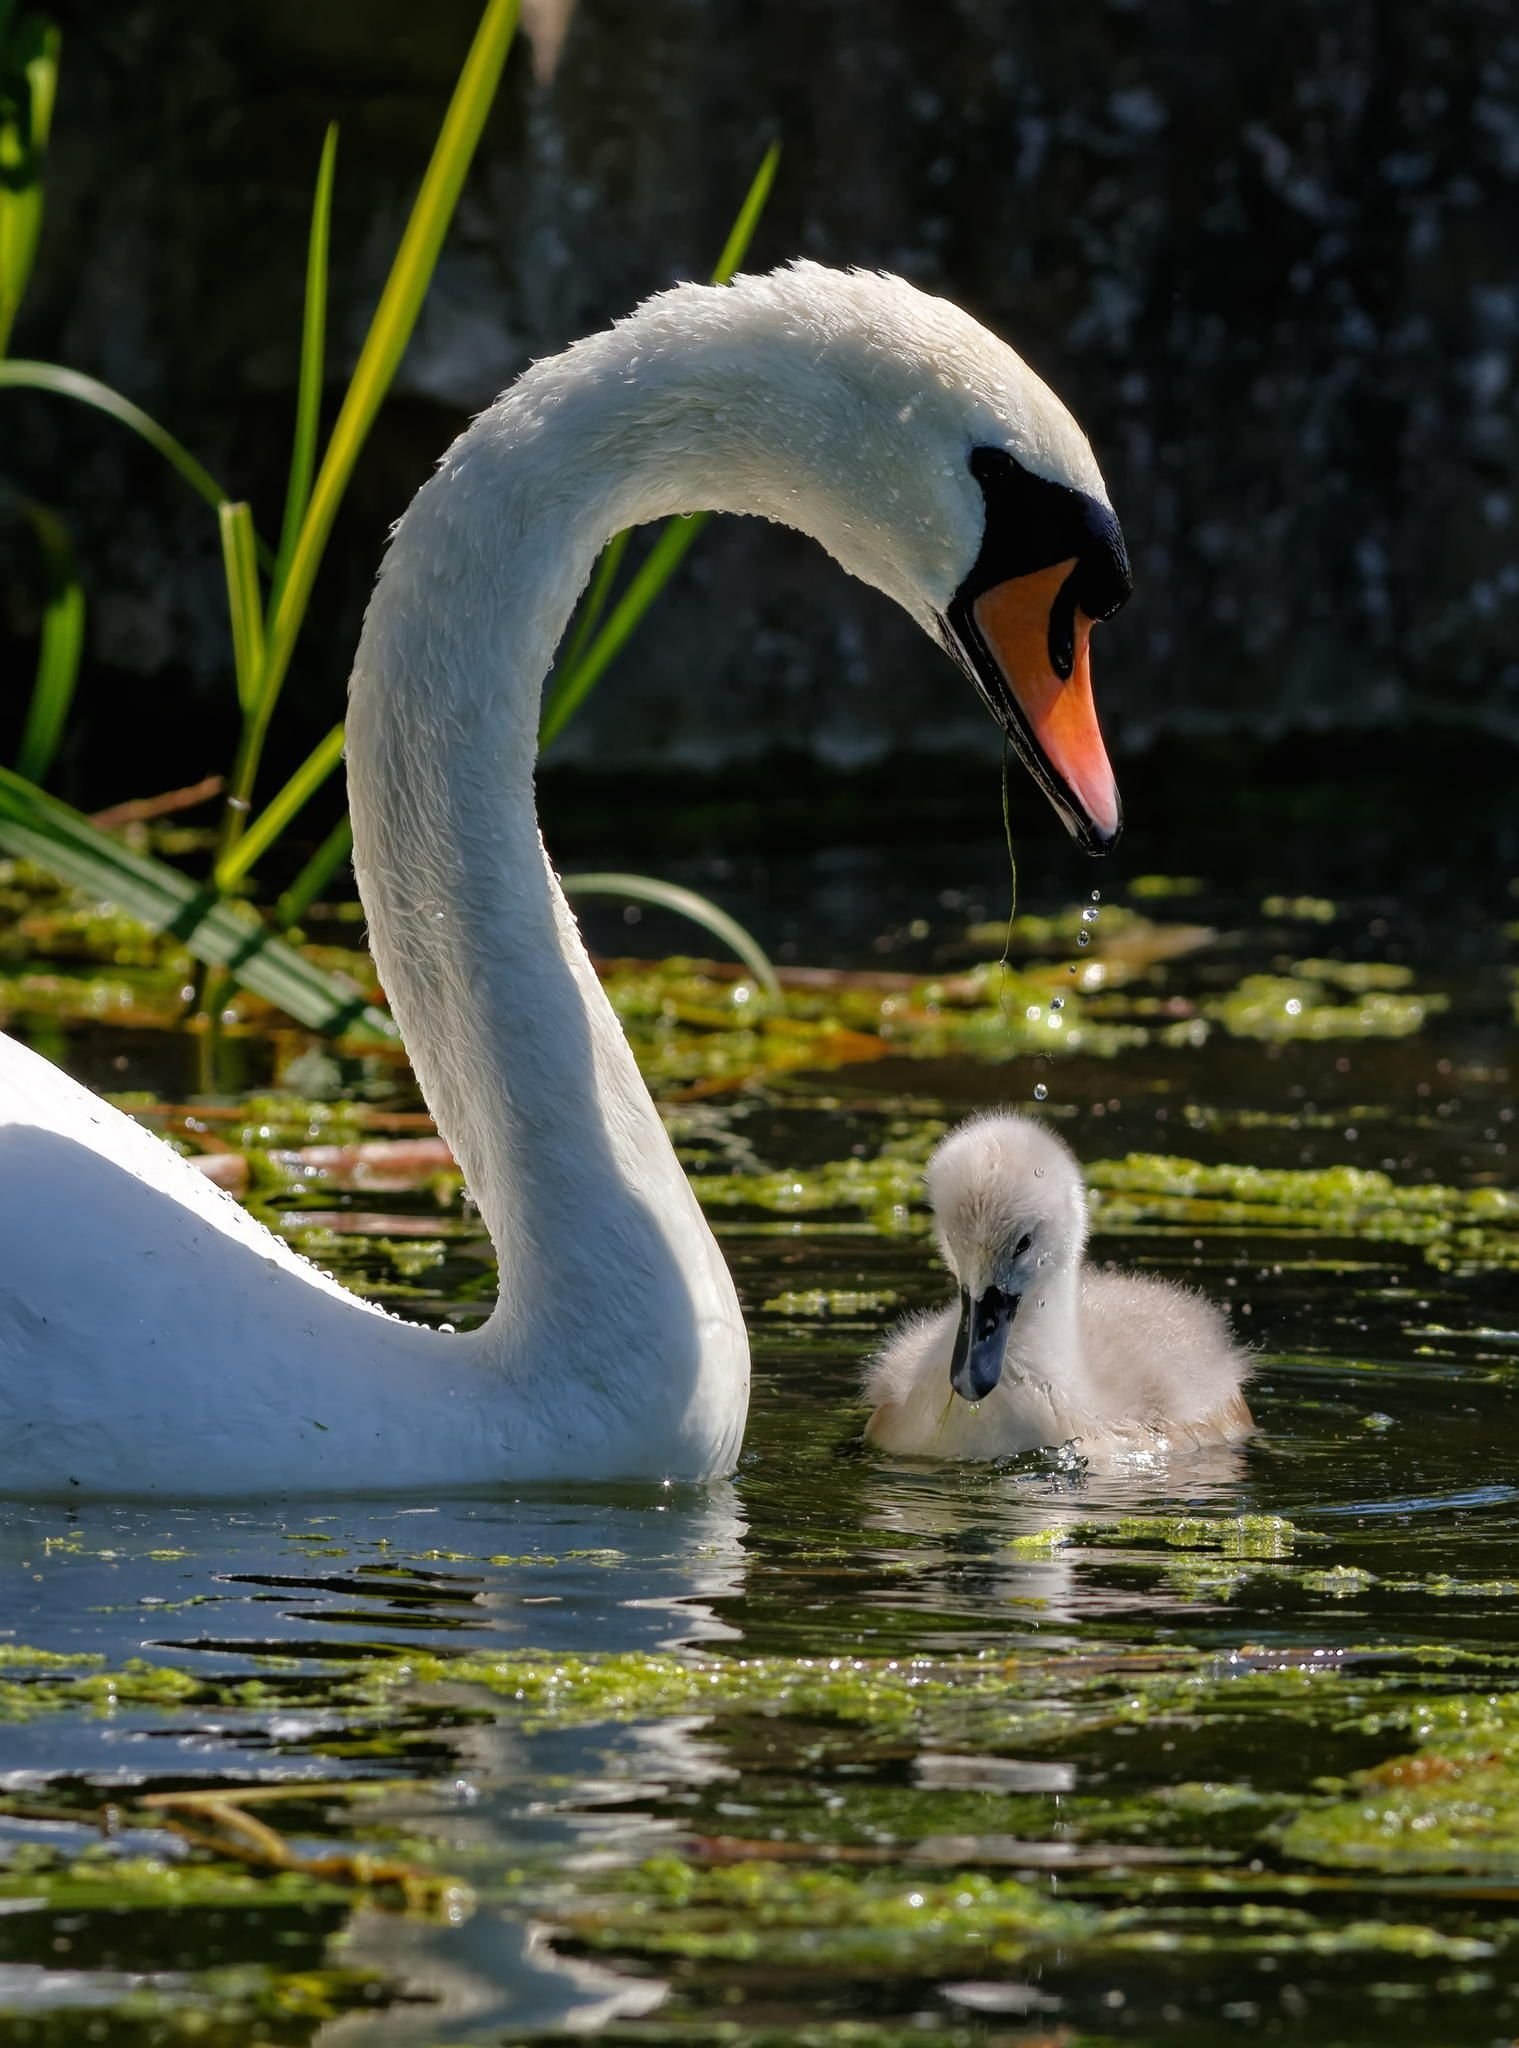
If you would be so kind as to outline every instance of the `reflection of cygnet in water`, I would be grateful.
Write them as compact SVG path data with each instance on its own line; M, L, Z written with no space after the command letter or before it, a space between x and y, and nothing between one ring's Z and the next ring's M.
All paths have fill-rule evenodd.
M1043 1125L1014 1114L992 1114L960 1126L941 1143L928 1164L927 1184L944 1258L960 1284L959 1305L904 1322L867 1369L865 1392L873 1407L866 1438L887 1451L945 1458L986 1459L1074 1442L1083 1455L1101 1460L1240 1440L1254 1428L1241 1388L1251 1366L1220 1312L1189 1288L1140 1275L1098 1272L1083 1263L1088 1230L1086 1193L1076 1159Z

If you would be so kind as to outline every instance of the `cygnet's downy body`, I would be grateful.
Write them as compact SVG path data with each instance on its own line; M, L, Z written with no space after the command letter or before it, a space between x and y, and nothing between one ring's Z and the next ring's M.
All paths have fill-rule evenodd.
M957 1304L904 1322L867 1369L865 1392L873 1407L867 1440L890 1452L943 1458L988 1459L1071 1443L1087 1456L1150 1454L1240 1440L1254 1428L1241 1388L1251 1368L1220 1311L1190 1289L1141 1275L1096 1271L1084 1263L1088 1224L1086 1193L1078 1164L1069 1149L1043 1126L1022 1116L995 1113L960 1126L939 1145L928 1165L927 1184L944 1259L960 1285Z

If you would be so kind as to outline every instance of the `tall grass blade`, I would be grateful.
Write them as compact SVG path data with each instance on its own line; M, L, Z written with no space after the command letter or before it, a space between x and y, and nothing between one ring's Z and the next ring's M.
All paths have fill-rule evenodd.
M282 930L298 923L351 856L353 841L351 821L346 812L277 900L274 910L274 923Z
M631 538L632 529L622 529L608 542L599 556L578 609L572 630L558 658L557 673L571 674L585 653L604 611L619 572Z
M745 196L711 276L712 284L728 284L744 260L767 203L777 170L781 151L780 143L776 140L766 151Z
M246 502L225 500L217 508L228 600L230 626L238 700L245 719L257 705L261 689L264 654L264 640L260 591L256 558L256 542L250 508Z
M337 123L329 123L325 134L314 191L309 237L296 413L286 497L270 597L271 611L276 604L309 502L314 472L324 371L331 209L338 135Z
M491 104L517 22L519 0L487 0L480 25L467 56L383 292L317 475L271 619L264 694L249 760L239 760L231 795L246 799L267 725L284 680L337 511L359 454L411 336L461 188Z
M394 1044L398 1036L393 1023L346 978L319 969L271 933L245 907L226 903L163 863L125 847L81 815L11 771L0 768L0 845L13 855L36 862L65 881L117 906L154 930L177 937L200 959L225 971L308 1027L328 1035L350 1034Z
M568 897L606 897L635 901L675 913L702 927L726 945L745 965L771 999L781 1001L781 989L774 966L755 938L740 924L709 899L692 890L649 877L614 871L561 876L561 886Z
M0 361L0 389L32 389L72 399L112 418L147 442L205 502L217 510L229 494L184 446L146 412L111 387L88 375L48 362L18 359ZM260 567L272 569L274 556L263 540L255 542Z
M303 807L338 767L342 757L344 728L341 723L332 729L299 767L271 801L216 864L214 878L217 889L229 894L280 836Z
M666 523L646 561L599 635L597 631L630 539L627 529L613 537L598 560L546 697L540 723L540 746L547 746L562 729L624 645L687 551L706 515L683 515ZM780 143L771 143L752 179L711 276L712 284L726 284L744 261L773 186L780 155ZM639 582L657 558L658 580Z
M8 7L0 17L0 90L14 111L0 116L0 357L8 350L10 335L32 270L40 233L44 200L43 169L56 95L61 38L55 25L39 16L20 16L11 43Z
M706 522L708 514L677 515L665 523L649 551L576 669L556 681L548 696L540 722L540 746L546 746L556 738L635 631Z
M34 683L16 761L17 772L33 781L43 781L56 757L74 695L82 652L86 607L83 589L77 574L70 536L63 522L45 507L27 500L22 508L36 536L43 561L44 596Z

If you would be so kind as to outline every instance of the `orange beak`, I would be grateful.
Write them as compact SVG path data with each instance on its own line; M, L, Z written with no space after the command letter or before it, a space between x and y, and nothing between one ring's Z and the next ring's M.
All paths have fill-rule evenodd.
M1074 558L1038 571L1012 577L984 591L968 606L981 646L993 661L1010 704L999 707L978 675L976 680L1035 775L1073 831L1094 851L1106 850L1121 832L1122 814L1117 787L1097 720L1091 685L1089 644L1092 621L1068 602L1068 627L1060 622L1060 597L1076 565ZM1067 632L1068 673L1058 674L1052 644Z

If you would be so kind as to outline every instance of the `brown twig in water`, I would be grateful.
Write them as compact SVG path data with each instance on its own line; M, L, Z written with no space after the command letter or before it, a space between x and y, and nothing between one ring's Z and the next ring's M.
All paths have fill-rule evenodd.
M257 1869L295 1872L314 1879L381 1893L398 1892L407 1911L455 1913L468 1898L468 1888L458 1880L397 1858L342 1850L308 1857L297 1853L277 1830L247 1811L245 1804L266 1804L284 1798L351 1796L351 1788L342 1783L304 1784L203 1792L186 1791L145 1794L134 1802L111 1801L93 1809L7 1797L0 1798L0 1814L49 1823L95 1828L110 1838L130 1829L169 1831L194 1849Z

